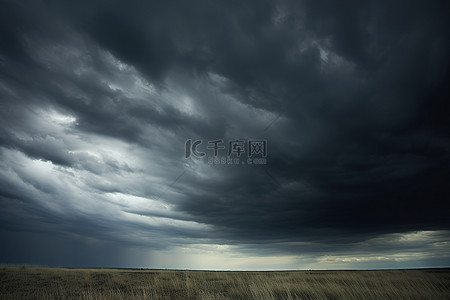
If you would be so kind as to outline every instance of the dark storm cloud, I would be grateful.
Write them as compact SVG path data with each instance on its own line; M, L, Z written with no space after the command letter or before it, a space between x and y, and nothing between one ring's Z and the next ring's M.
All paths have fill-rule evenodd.
M245 45L237 51L223 50L229 56L214 64L214 70L232 79L234 85L244 90L253 88L269 98L271 90L263 84L268 81L282 86L278 101L287 108L282 114L291 121L278 132L283 136L269 139L271 151L269 173L285 186L296 184L301 186L286 192L280 187L266 187L275 184L261 170L259 177L241 170L230 179L211 187L211 183L193 182L192 186L202 186L191 202L182 203L182 208L208 222L236 229L236 234L259 239L273 235L309 236L308 232L326 229L341 232L344 236L354 232L376 233L441 228L448 228L449 190L445 183L449 181L449 157L448 120L441 115L449 111L447 102L448 94L448 22L446 16L448 5L442 2L434 2L430 5L412 4L405 9L396 5L353 2L335 3L320 1L305 4L297 11L287 11L297 17L306 16L303 35L326 39L323 47L340 56L351 66L348 71L345 64L329 73L320 70L321 61L318 49L307 50L295 63L286 62L286 48L296 42L294 34L286 36L279 42L275 42L278 36L266 28L267 18L243 18L236 21L240 26L233 36L256 29L248 38L258 46L251 57L240 64L237 59L246 52ZM230 68L236 67L236 74L219 66L226 61ZM242 97L241 101L258 106L251 97ZM221 37L226 45L232 44L233 38ZM266 50L272 56L263 57ZM266 198L268 188L273 192ZM212 192L207 197L204 190Z
M450 210L450 180L449 55L449 6L448 2L325 1L222 1L161 2L151 1L81 1L1 2L0 35L0 69L2 181L2 229L25 232L25 227L39 227L41 221L29 217L28 208L37 216L67 224L59 232L108 240L112 243L148 246L153 249L163 249L192 241L181 241L182 236L207 243L242 245L242 252L262 253L256 245L265 244L269 253L327 253L338 246L343 255L357 249L361 255L376 243L379 251L401 251L415 246L425 237L417 237L416 244L399 245L389 242L389 250L380 247L386 239L416 231L436 231L441 233L431 236L444 244L450 224L446 212ZM267 138L269 151L268 166L209 166L194 159L183 160L184 142L188 139L233 139L237 137ZM42 161L25 169L29 159ZM57 167L58 176L48 170L49 164ZM91 211L96 209L110 214L98 216ZM45 225L41 234L56 232ZM120 218L115 225L107 216ZM39 174L55 176L45 181ZM86 227L76 225L88 220L90 225Z

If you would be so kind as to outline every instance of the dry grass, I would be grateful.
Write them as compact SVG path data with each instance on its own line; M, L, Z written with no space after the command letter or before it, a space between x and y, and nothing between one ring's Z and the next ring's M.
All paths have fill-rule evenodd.
M74 298L89 299L163 299L440 299L450 299L450 269L418 270L366 271L260 272L227 272L193 271L135 270L95 269L70 269L23 266L15 267L0 267L0 299L20 298L33 299L70 299Z

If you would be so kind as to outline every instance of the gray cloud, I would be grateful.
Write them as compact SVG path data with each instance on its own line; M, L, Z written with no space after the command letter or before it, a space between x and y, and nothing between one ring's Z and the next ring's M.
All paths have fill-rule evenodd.
M448 4L444 1L396 3L367 1L235 2L212 3L205 1L160 3L138 2L66 1L23 2L1 1L0 36L0 155L1 237L10 241L1 254L1 262L25 262L61 265L165 266L159 259L174 267L163 251L177 257L187 249L207 254L217 244L245 256L299 256L298 265L350 267L448 265L449 211L450 151L448 107ZM187 139L207 141L213 139L236 140L265 138L268 142L268 165L208 165L207 159L183 158ZM34 250L13 251L38 243L39 238L49 243ZM107 257L100 257L97 252L115 248ZM406 243L395 243L396 238L411 239ZM408 250L421 254L408 258ZM199 262L188 267L206 266ZM57 258L44 252L54 251Z

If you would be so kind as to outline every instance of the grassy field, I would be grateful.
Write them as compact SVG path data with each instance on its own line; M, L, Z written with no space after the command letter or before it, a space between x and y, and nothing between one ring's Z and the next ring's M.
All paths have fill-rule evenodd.
M444 269L375 271L306 271L284 272L224 272L202 271L137 270L111 269L74 269L21 266L2 266L0 270L0 299L24 298L29 299L65 299L70 298L93 299L256 299L440 299L450 299L450 269Z

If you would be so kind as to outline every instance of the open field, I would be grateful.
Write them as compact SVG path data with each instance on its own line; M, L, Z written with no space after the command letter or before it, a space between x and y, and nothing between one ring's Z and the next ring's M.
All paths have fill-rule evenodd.
M2 266L0 270L0 299L18 298L59 299L75 298L88 299L128 299L132 298L145 299L441 299L450 299L450 269L358 271L302 271L280 272L229 272L195 271L143 270L111 269L74 269L21 266Z

